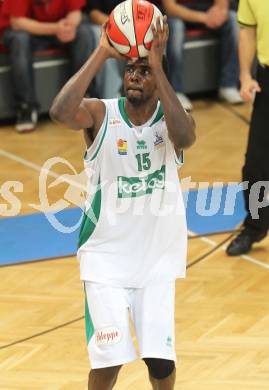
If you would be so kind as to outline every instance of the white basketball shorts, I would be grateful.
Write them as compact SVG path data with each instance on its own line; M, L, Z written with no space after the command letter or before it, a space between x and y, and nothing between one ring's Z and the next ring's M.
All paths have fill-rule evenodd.
M85 281L85 316L88 351L92 369L116 366L135 360L137 356L134 346L130 330L130 317L133 323L140 352L140 358L159 358L176 361L175 344L174 317L175 291L175 281L148 285L144 288L119 288L92 282Z

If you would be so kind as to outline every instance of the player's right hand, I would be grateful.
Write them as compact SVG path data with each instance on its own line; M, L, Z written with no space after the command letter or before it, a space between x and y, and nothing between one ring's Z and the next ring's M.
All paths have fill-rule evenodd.
M163 57L166 47L169 35L169 29L166 15L164 15L162 19L159 16L156 21L156 25L155 27L153 23L151 27L153 35L153 39L151 47L148 58L150 66L152 66L153 67L157 65L157 67L161 66Z
M261 92L261 88L258 82L249 76L242 79L241 78L241 83L240 94L243 100L248 101L254 100L255 94L257 92Z
M107 53L107 57L110 58L120 59L121 60L126 59L123 55L118 52L109 42L109 41L106 30L107 24L107 22L103 24L101 28L101 35L99 43L99 47L105 49Z

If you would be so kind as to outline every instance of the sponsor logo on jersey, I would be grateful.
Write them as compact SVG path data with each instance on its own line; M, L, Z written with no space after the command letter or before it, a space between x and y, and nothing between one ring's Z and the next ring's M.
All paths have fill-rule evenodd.
M120 342L122 337L121 332L118 328L114 327L107 327L109 328L100 329L95 332L95 341L97 345L107 345L116 344Z
M128 148L127 143L127 141L125 140L120 139L117 141L118 153L118 154L123 155L127 155Z
M109 125L109 126L114 127L112 126L116 126L122 123L120 119L116 118L112 118L111 120L110 118Z
M130 177L118 176L117 180L118 182L118 198L122 198L139 197L147 194L151 194L155 189L165 189L165 164L160 169L146 176L142 177Z
M154 135L154 145L155 149L157 149L163 146L164 146L164 141L163 137L156 132Z
M147 145L145 141L143 140L138 140L137 143L137 149L140 150L145 150L147 149Z

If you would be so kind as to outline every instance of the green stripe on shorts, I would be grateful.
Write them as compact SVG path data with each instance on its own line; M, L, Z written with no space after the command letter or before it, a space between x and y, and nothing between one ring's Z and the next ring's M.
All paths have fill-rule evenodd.
M85 323L86 335L87 345L88 345L94 333L94 328L92 320L90 314L89 309L86 292L85 285L84 283L85 301Z

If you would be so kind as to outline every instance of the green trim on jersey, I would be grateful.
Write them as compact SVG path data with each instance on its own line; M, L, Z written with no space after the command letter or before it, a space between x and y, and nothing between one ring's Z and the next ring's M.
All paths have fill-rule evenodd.
M181 150L178 156L176 153L176 150L175 153L175 161L177 165L182 166L184 163L184 152L185 151Z
M163 116L164 115L163 110L163 106L162 108L161 102L157 113L155 118L153 120L151 124L149 125L152 126L158 122Z
M130 128L134 127L133 126L130 121L125 110L125 103L126 99L125 97L121 97L120 99L119 97L118 103L120 112L123 119ZM161 105L161 103L155 117L150 125L151 126L152 126L160 120L163 116L163 109Z
M95 149L93 154L92 157L89 157L88 155L88 151L85 152L84 156L84 160L88 160L93 161L96 157L102 145L107 131L108 125L108 112L106 112L106 116L101 128L103 127L99 142Z
M87 345L88 345L94 333L94 328L92 320L90 314L89 309L86 292L85 288L85 284L84 284L85 302L85 325L86 335Z
M95 229L100 216L101 204L101 197L100 176L99 178L97 188L97 190L95 194L90 207L88 211L84 212L84 216L82 222L80 230L78 244L78 248L80 248L90 237L93 233Z
M120 99L119 97L118 103L120 112L122 117L128 126L131 128L133 127L130 121L129 120L129 119L125 110L125 102L126 98L125 97L121 97Z

